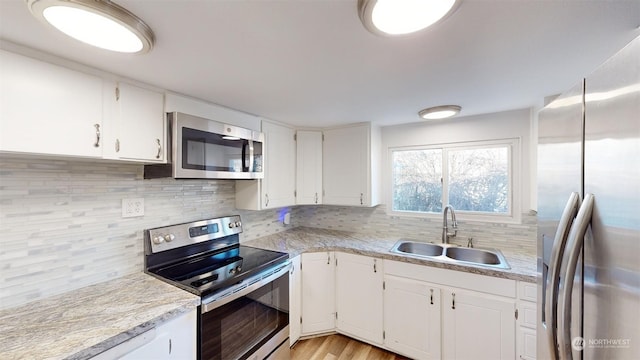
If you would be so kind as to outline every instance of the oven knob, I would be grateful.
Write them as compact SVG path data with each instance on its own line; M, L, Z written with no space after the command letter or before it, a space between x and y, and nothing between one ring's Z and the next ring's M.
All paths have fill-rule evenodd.
M233 222L230 222L229 224L229 228L233 228L237 225Z
M161 244L164 240L164 238L160 235L156 236L154 236L152 240L154 244Z
M236 270L236 273L240 273L242 269L240 266L237 266L235 270Z
M164 240L167 242L170 242L174 240L175 239L175 235L173 234L168 234L164 236Z
M230 274L232 275L236 273L236 270L233 268L229 270L229 274Z
M235 223L236 228L237 227L241 227L241 223L242 222L238 221L236 222Z

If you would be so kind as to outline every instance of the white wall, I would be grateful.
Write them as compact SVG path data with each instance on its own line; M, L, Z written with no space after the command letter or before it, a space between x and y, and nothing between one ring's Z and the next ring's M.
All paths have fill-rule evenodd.
M532 108L457 118L445 120L386 127L382 127L382 161L383 199L385 203L389 202L391 190L390 191L391 175L389 153L389 148L403 146L410 146L479 141L516 138L520 139L519 169L520 173L520 210L525 213L532 208L531 199L531 170L536 164L531 161L531 152Z

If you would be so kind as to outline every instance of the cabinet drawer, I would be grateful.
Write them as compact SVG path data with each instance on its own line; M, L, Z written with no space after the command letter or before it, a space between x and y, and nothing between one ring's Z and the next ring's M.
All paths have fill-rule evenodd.
M536 329L537 307L535 303L525 302L520 302L519 310L520 314L520 325L534 329Z
M533 302L537 302L537 283L533 283L518 281L518 295L519 299Z

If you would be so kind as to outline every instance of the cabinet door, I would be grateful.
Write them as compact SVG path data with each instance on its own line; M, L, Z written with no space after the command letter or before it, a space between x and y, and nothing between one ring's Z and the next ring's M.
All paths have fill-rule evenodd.
M324 131L323 158L323 164L324 204L361 206L369 204L369 191L367 185L367 180L369 175L368 146L369 127L365 125L326 130Z
M118 158L138 160L148 162L165 162L166 157L165 138L164 95L124 83L118 83L117 114L118 132L115 146Z
M519 327L518 336L518 345L519 359L528 360L536 360L536 352L537 342L536 330L524 327Z
M262 128L265 135L264 179L262 179L262 205L263 209L270 208L276 208L295 204L295 144L294 138L295 132L292 128L269 122L263 121Z
M292 265L290 272L289 298L290 304L289 312L290 332L290 345L292 346L299 338L301 334L301 315L302 279L300 268L301 260L301 256L297 256L290 260Z
M335 260L332 252L323 252L319 253L302 253L302 334L306 335L316 333L320 333L330 331L335 328Z
M478 293L461 290L445 291L443 302L443 358L450 359L480 359L495 360L500 359L505 360L515 358L515 302L505 299L501 299Z
M318 131L297 131L296 136L296 204L322 204L322 133Z
M441 359L441 290L433 285L419 281L387 275L385 279L384 302L385 346L397 352L416 359Z
M97 77L8 52L0 50L0 150L4 151L88 157L102 157L102 141L101 137L103 112L102 79Z
M337 319L336 326L343 333L352 335L371 343L382 344L383 338L383 277L382 260L364 256L342 253L336 253L337 264L336 269L336 303Z

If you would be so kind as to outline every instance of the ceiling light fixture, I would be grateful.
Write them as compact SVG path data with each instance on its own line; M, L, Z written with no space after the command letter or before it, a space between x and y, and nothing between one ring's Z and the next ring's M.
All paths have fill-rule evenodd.
M73 38L82 42L104 49L118 52L139 54L149 52L154 44L154 35L151 29L140 19L124 8L108 0L26 0L28 8L35 17Z
M453 12L461 0L358 0L358 11L361 21L368 30L376 34L385 35L400 35L407 34L421 30L439 21Z
M461 111L461 107L457 105L442 105L444 106L439 106L427 108L422 110L418 113L420 117L427 120L431 120L442 119L452 117L459 113Z

